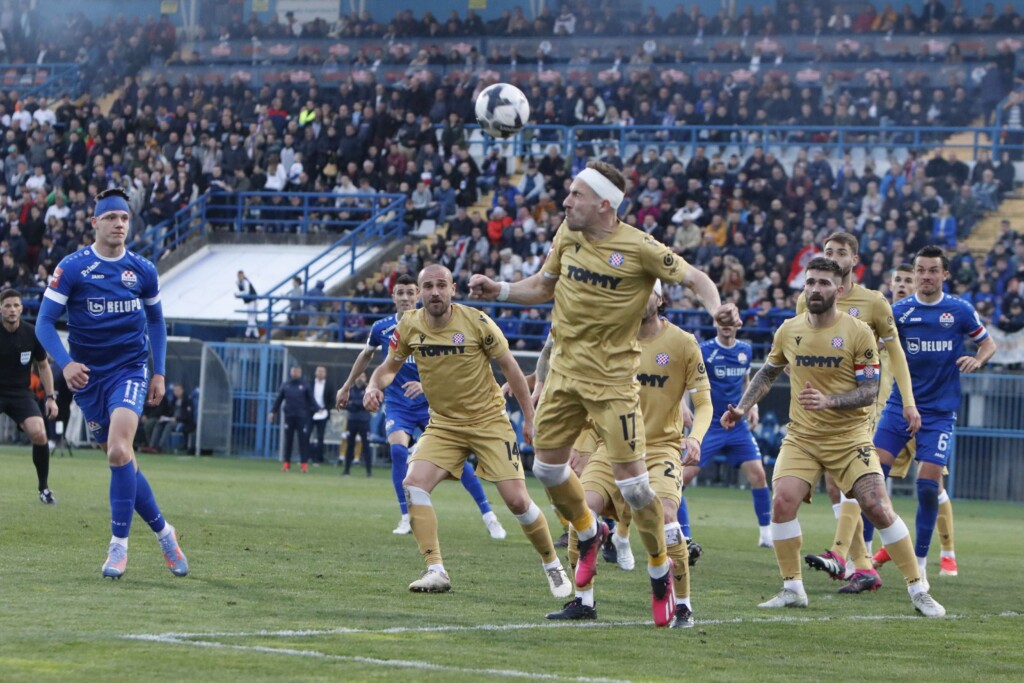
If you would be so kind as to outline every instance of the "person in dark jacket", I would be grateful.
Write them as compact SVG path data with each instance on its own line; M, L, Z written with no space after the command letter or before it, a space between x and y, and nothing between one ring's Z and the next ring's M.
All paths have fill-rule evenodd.
M284 463L281 471L289 472L294 441L297 436L302 472L308 472L309 438L311 417L317 408L310 382L303 380L301 367L293 366L290 371L290 379L281 386L268 417L271 423L275 422L283 403L285 432L284 440Z
M356 379L351 389L348 403L346 407L348 414L347 428L348 436L344 465L343 475L349 475L352 462L354 458L356 439L357 435L362 445L362 460L366 467L367 477L372 476L372 452L368 444L368 432L371 416L363 405L363 397L367 384L366 374L362 373Z

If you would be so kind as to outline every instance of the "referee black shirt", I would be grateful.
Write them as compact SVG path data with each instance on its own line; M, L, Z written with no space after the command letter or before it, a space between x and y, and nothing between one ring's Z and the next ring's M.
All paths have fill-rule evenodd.
M4 325L0 324L0 393L9 394L29 391L32 361L46 362L47 353L36 337L34 326L22 321L14 332L10 332Z

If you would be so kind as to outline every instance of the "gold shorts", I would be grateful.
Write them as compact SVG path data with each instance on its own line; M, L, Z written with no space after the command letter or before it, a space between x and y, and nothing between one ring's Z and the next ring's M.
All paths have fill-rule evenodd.
M865 474L882 472L878 456L870 439L866 434L852 438L848 436L811 441L807 439L789 434L783 440L773 473L773 483L782 477L791 476L806 481L813 491L824 471L829 472L842 492L852 499L853 484Z
M592 422L588 421L579 435L573 445L573 449L582 455L588 456L593 454L597 450L599 442L596 429Z
M673 501L678 508L682 494L682 467L679 447L656 445L648 449L645 461L649 475L651 487L658 498ZM598 451L590 458L581 480L585 491L593 491L602 495L611 507L620 510L625 503L615 482L612 465L603 448L599 447Z
M890 473L890 477L902 479L906 477L916 456L916 439L910 439L894 461Z
M423 460L449 472L453 478L460 480L465 462L471 453L476 454L478 462L476 472L479 477L494 482L513 480L524 480L519 447L514 430L506 417L469 427L440 426L430 421L408 462Z
M639 399L639 385L636 381L619 385L603 385L579 381L565 376L552 369L544 386L535 418L535 449L558 449L574 443L585 426L588 417L592 420L598 436L607 448L610 462L632 462L642 458L645 450L645 434Z

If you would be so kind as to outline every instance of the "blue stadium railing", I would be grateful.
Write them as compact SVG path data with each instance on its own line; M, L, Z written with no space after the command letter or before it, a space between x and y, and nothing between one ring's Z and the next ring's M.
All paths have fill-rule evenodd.
M364 342L374 321L391 314L393 307L392 299L339 297L315 298L269 294L259 295L261 315L259 321L265 329L265 339L269 340L275 336L316 338L321 341ZM529 349L540 350L546 338L551 323L543 318L533 319L520 317L526 310L537 309L547 315L552 307L551 303L533 306L465 300L458 302L487 311L514 346L521 341ZM746 324L743 330L744 338L750 340L759 357L769 348L774 330L786 319L795 315L793 309L773 309L766 315L758 316L759 308L742 311ZM668 309L665 315L668 320L702 339L714 337L714 324L705 310Z
M129 248L155 263L185 242L197 236L206 236L208 230L227 232L305 234L314 231L347 235L371 224L385 223L393 228L396 221L404 222L406 195L385 193L341 195L331 193L281 192L208 193L177 211L171 218L148 227L130 242ZM281 199L281 203L274 203L273 199Z
M67 94L73 98L77 97L81 90L81 76L79 66L75 63L51 63L33 64L0 64L0 88L5 91L17 90L21 97L34 96L38 97L55 98Z
M859 127L761 125L716 127L704 125L666 127L659 125L637 126L584 126L530 125L520 134L504 140L485 136L482 142L485 153L492 147L507 149L514 156L542 155L550 145L555 145L566 160L571 161L577 149L585 148L588 158L600 156L607 145L614 145L618 154L624 156L638 150L656 149L661 154L667 149L691 156L699 146L705 148L709 157L719 152L734 151L742 157L758 147L769 149L823 149L833 157L858 150L869 151L882 148L902 157L909 151L930 150L936 146L964 153L966 158L975 159L979 150L991 150L995 160L1002 149L1024 153L1024 144L1010 144L1001 141L1001 125L997 125L990 127L927 127L881 126ZM949 138L967 133L970 142L961 142Z

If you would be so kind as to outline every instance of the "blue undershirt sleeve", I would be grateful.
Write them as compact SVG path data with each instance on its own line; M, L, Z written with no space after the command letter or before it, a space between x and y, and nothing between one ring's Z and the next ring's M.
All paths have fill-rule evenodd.
M148 325L147 326L150 345L153 357L153 373L164 376L166 375L166 354L167 332L160 302L144 306Z
M65 306L48 298L44 297L40 306L35 325L36 337L50 356L52 356L61 369L73 360L63 344L57 332L55 325L56 320L63 314Z

